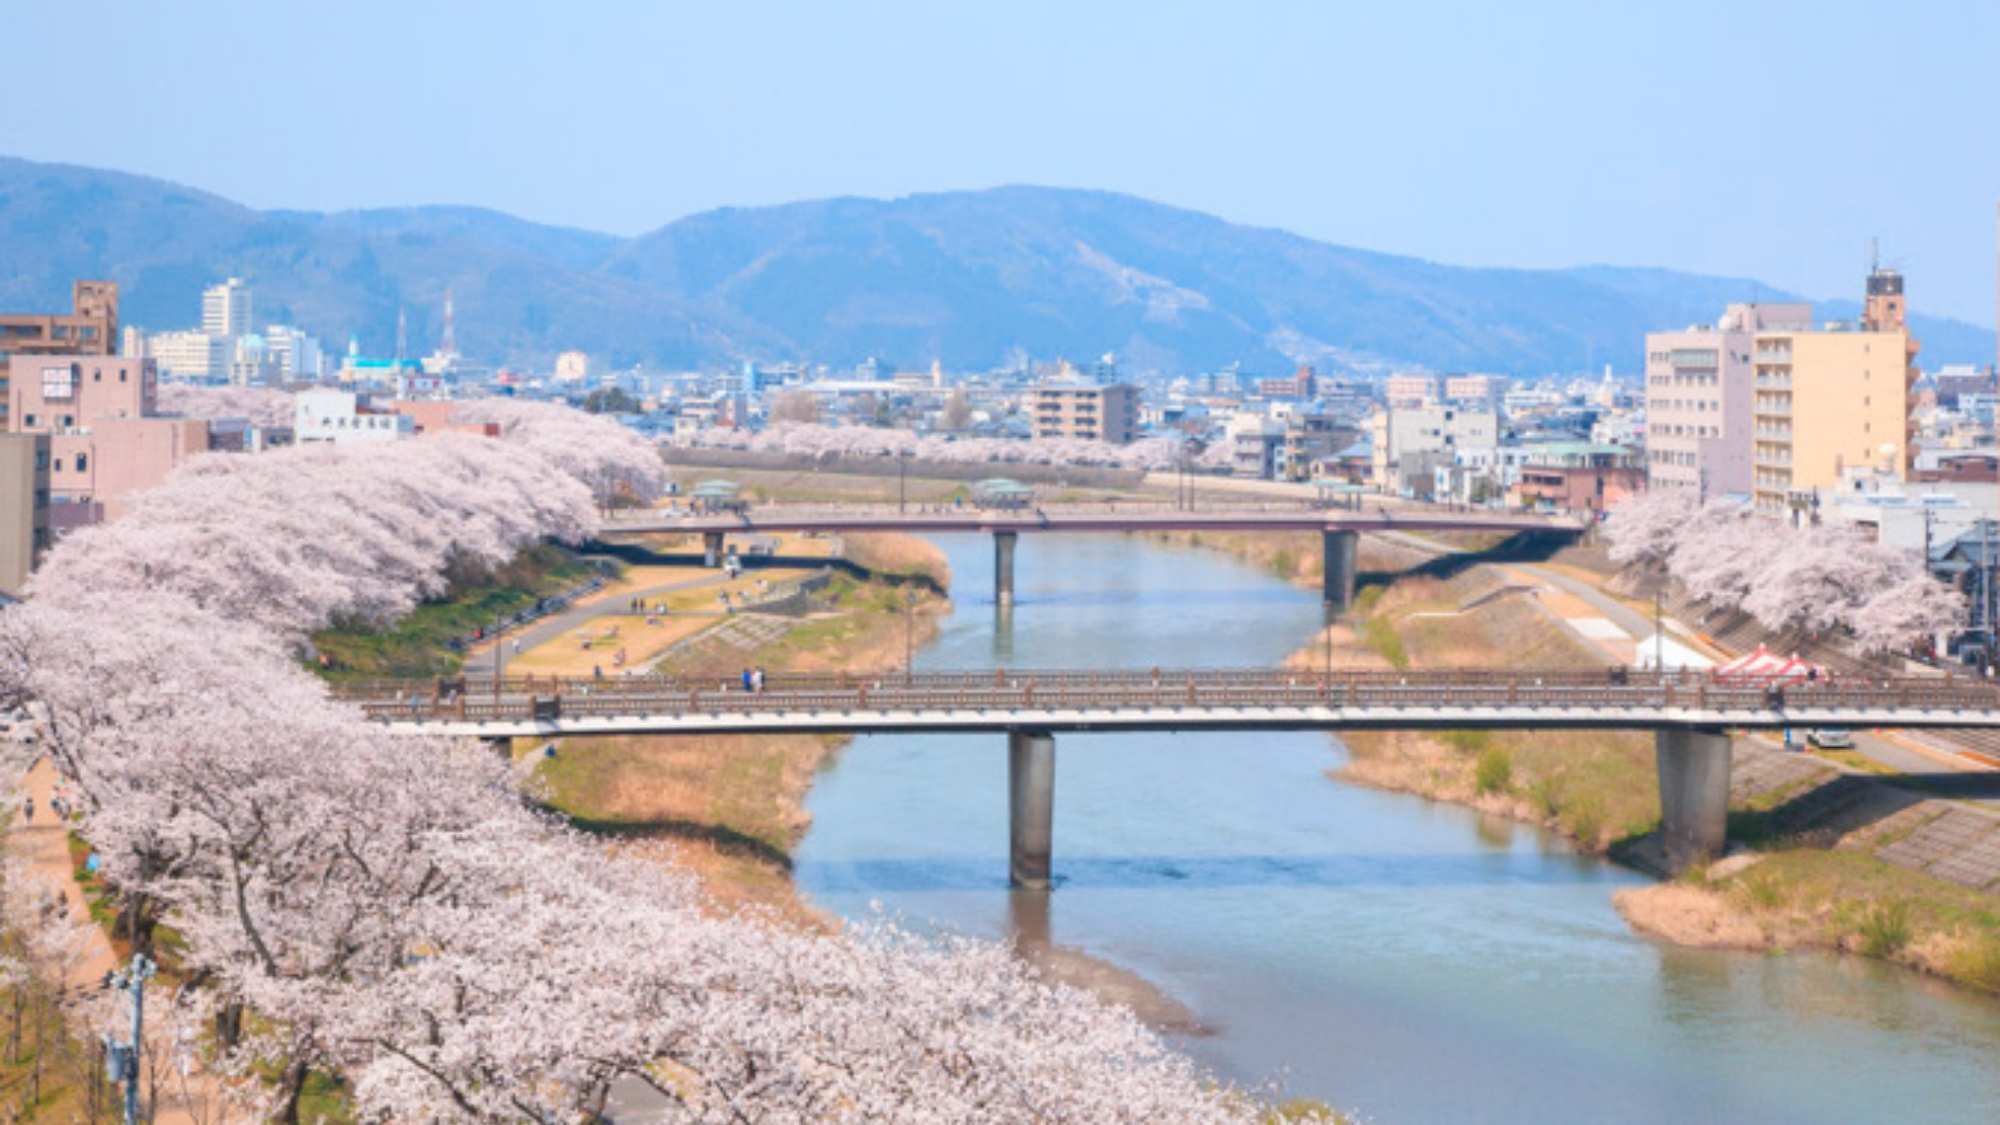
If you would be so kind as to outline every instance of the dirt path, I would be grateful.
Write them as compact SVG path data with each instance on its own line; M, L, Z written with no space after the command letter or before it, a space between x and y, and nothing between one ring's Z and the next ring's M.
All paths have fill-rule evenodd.
M71 919L89 922L91 915L81 886L74 880L66 826L57 820L51 803L59 775L46 759L40 760L23 776L21 794L32 800L35 812L32 822L17 814L5 835L5 851L25 864L29 876L60 890ZM153 1092L159 1103L151 1120L158 1125L212 1125L238 1119L213 1107L221 1105L214 1081L198 1072L191 1075L185 1090ZM123 964L102 927L89 925L86 948L61 984L65 992L83 989ZM80 1026L72 1029L80 1038L93 1039L98 1029ZM149 1034L153 1050L167 1049ZM177 1076L168 1079L170 1084L183 1085ZM149 1000L148 1012L155 1010Z

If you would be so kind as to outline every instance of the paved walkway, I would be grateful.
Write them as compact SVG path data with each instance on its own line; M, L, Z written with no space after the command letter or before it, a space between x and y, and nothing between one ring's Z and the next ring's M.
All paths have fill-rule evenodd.
M628 613L624 607L634 598L654 599L671 593L725 584L731 579L720 571L681 581L614 593L575 603L556 614L540 619L522 630L501 634L491 643L486 643L469 651L463 663L463 670L469 674L490 676L493 671L495 650L501 645L517 645L522 650L532 650L600 617Z

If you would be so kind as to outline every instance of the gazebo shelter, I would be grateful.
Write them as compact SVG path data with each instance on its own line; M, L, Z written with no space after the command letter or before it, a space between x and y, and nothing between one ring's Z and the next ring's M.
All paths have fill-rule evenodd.
M714 511L743 511L748 505L742 496L740 486L734 481L713 479L700 482L689 493L690 502L697 510Z
M974 506L984 509L1025 509L1031 507L1034 501L1034 489L1020 481L1004 478L992 478L977 482L974 487Z

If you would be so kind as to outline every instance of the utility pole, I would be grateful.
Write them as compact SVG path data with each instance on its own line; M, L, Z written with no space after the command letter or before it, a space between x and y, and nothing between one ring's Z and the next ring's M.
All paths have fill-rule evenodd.
M1663 619L1664 581L1656 588L1655 599L1655 669L1661 676L1665 674L1663 655L1664 638Z
M913 589L906 587L903 592L904 613L905 665L906 685L913 683L913 615L915 600L915 594Z
M898 450L897 456L899 471L899 514L906 512L907 451Z
M108 1032L103 1036L108 1080L125 1085L123 1119L124 1125L137 1125L140 1121L140 1072L139 1055L143 1045L144 984L156 973L156 965L143 953L136 953L125 971L106 974L106 985L128 993L130 1012L130 1040L120 1043Z

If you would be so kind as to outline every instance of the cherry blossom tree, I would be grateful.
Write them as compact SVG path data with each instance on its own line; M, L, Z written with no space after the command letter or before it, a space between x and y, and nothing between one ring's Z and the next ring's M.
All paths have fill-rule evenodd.
M1963 620L1963 599L1930 577L1920 553L1885 546L1846 526L1796 526L1722 500L1697 507L1683 490L1660 490L1636 496L1614 510L1606 528L1614 561L1662 568L1695 598L1716 609L1745 611L1774 633L1795 630L1811 634L1848 630L1864 651L1890 651Z
M310 1069L348 1074L364 1120L572 1121L600 1113L615 1081L650 1087L676 1120L1253 1121L1258 1107L1172 1052L1125 1010L1032 979L1000 945L923 941L886 929L842 935L802 934L714 907L684 874L612 855L536 810L493 754L465 743L395 738L331 699L293 658L303 633L337 620L388 620L439 588L454 565L496 563L538 537L576 538L592 526L587 484L616 478L627 458L550 460L540 445L555 426L517 443L448 435L363 450L324 448L198 461L141 500L125 521L72 536L51 553L27 603L0 610L0 704L30 703L44 720L40 747L78 797L82 824L139 945L162 920L184 936L183 963L220 1010L260 1014L219 1041L217 1067L279 1078L241 1086L266 1096L258 1111L291 1120ZM533 432L542 418L523 416L512 432Z
M243 418L260 427L291 426L295 419L294 395L270 387L226 386L208 386L177 381L161 381L157 386L157 407L160 413L198 419Z
M456 421L499 424L504 440L534 452L586 486L601 503L621 497L648 504L665 488L666 468L655 446L615 420L556 404L494 397L464 401L452 413Z

